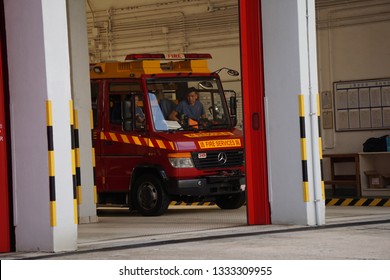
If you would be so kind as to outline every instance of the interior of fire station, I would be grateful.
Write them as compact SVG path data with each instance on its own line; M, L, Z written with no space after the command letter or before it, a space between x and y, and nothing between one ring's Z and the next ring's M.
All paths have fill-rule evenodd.
M363 143L369 138L390 134L390 80L388 70L389 62L390 2L382 0L245 0L127 1L79 0L53 1L1 0L0 109L0 251L72 251L78 248L78 227L82 224L99 223L94 178L94 154L91 138L91 117L89 63L123 59L128 53L185 52L210 53L214 58L208 62L211 70L227 67L238 70L241 76L231 77L221 72L224 88L235 90L238 95L239 120L237 126L244 131L247 199L245 213L247 225L288 224L316 226L325 224L326 204L343 197L380 202L390 196L389 144L386 151L363 153ZM74 125L78 130L79 147L76 160L81 173L79 185L74 192L74 149L72 141Z

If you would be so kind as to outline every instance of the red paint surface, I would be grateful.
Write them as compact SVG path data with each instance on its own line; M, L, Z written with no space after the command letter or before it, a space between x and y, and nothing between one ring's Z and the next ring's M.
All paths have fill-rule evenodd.
M247 216L249 225L271 224L268 191L267 165L266 150L265 126L264 113L264 85L263 68L262 45L261 18L261 0L240 0L240 17L241 51L242 83L244 98L243 97L245 127L244 125L245 139L246 161L247 206Z
M0 50L0 238L0 252L10 252L10 236L9 213L9 206L8 183L8 162L7 158L6 127L5 111L4 96L3 59L2 47ZM3 33L0 33L0 48L2 45L3 37Z

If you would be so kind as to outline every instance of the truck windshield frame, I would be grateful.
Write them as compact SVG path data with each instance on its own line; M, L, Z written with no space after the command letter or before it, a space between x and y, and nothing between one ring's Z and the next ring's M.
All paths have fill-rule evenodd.
M210 76L166 77L154 77L146 79L146 87L147 87L153 126L156 131L163 131L168 132L184 130L216 130L232 128L232 123L228 107L220 79L215 76ZM188 116L182 111L183 107L190 108L186 110L198 111L199 117L197 118ZM194 91L196 95L196 104L190 105L187 95Z

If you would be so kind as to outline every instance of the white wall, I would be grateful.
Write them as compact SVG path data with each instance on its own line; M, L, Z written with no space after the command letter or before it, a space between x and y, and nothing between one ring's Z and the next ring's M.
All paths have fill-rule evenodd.
M390 20L388 16L390 12L390 1L372 0L359 5L339 6L332 8L317 10L317 27L319 70L319 80L320 92L333 91L333 82L341 81L386 78L390 78ZM385 134L390 134L390 130L376 130L335 132L333 122L333 129L323 129L324 153L349 153L362 152L362 145L367 138L381 136ZM330 110L333 114L334 105Z

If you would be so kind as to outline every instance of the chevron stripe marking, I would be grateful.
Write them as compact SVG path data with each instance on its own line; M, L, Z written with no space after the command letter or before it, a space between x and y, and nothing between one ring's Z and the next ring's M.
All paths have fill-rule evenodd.
M368 205L371 206L375 206L379 204L381 200L382 199L375 199Z
M341 204L343 206L347 206L351 204L349 203L351 203L353 199L345 199Z
M367 199L361 199L354 205L359 206L361 206L365 203Z
M156 140L159 147L159 148L164 149L166 149L166 146L165 146L163 141L159 140Z
M112 132L101 132L100 135L100 139L103 140L118 142L142 146L147 146L151 148L157 148L164 149L175 150L175 147L173 142L171 141L167 141L159 139L150 138L135 136L130 136L125 134L121 134Z
M126 143L130 143L130 141L128 137L126 135L122 134L120 136L122 140L122 142Z
M326 199L326 206L354 206L373 207L390 207L390 198L333 198L331 199Z
M146 142L146 145L152 148L154 148L154 146L152 140L149 138L144 138Z
M109 134L110 138L114 141L119 141L115 133L111 133L111 131Z
M136 136L132 136L133 140L136 145L142 145L139 139L140 138Z

